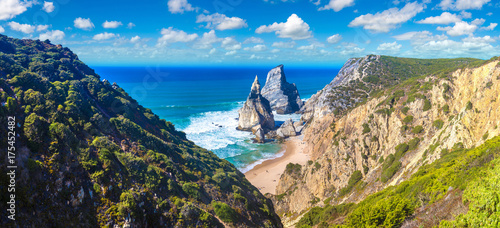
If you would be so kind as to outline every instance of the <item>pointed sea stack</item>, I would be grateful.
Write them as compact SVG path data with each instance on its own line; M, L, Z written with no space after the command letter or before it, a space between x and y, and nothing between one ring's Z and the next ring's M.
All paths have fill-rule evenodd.
M300 98L296 85L288 83L284 74L283 65L279 65L271 70L268 74L265 86L262 89L262 95L269 101L272 108L274 110L279 114L286 114L293 113L300 110L304 103Z
M261 95L261 89L259 81L257 75L252 85L251 91L243 107L239 111L239 120L238 129L243 130L250 131L254 126L260 125L262 129L267 132L274 129L274 119L269 101Z

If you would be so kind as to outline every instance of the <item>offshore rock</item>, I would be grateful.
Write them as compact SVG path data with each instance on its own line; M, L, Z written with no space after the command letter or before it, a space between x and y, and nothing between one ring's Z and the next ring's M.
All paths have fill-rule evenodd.
M239 111L239 118L238 129L243 130L250 131L253 127L257 125L261 125L261 128L266 132L267 132L273 129L275 124L274 119L269 101L261 95L261 89L259 81L257 75L252 85L251 91L243 107Z
M274 110L279 114L286 114L293 113L300 110L304 103L300 98L296 85L288 83L284 74L283 65L280 65L269 71L265 85L262 89L262 95L269 101L272 108Z
M285 138L291 137L292 136L296 136L297 134L294 124L292 119L289 119L285 121L276 132L278 137Z
M265 134L264 130L261 125L257 125L252 128L252 133L257 137L254 140L255 142L260 143L264 143L265 141Z

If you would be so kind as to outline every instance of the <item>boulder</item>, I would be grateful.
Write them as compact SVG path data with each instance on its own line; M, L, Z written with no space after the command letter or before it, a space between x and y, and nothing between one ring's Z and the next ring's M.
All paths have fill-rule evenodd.
M284 72L283 65L280 65L269 71L265 85L262 89L262 95L270 102L271 108L279 114L286 114L293 113L300 110L304 103L300 98L299 93L295 84L291 84L287 82Z
M269 131L273 129L275 124L274 119L269 101L261 95L261 89L259 81L257 75L251 87L251 91L244 105L239 111L238 129L243 130L250 131L255 125L260 125L264 132Z
M297 135L295 127L292 119L288 119L278 128L276 132L278 137L285 138L286 138Z
M264 143L265 141L265 132L261 125L257 125L252 128L252 133L257 137L254 140L255 142L260 143Z

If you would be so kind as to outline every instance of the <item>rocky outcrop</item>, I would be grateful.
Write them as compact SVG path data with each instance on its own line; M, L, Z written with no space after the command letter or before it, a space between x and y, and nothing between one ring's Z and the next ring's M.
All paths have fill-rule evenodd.
M276 195L285 194L283 198L274 201L278 214L289 214L300 213L315 206L322 206L325 199L332 197L331 204L358 202L367 196L392 185L396 185L407 179L423 165L431 163L441 157L441 150L447 151L458 145L468 148L480 145L486 140L500 134L500 61L492 61L479 67L458 69L445 78L434 75L419 79L395 89L405 91L395 98L394 91L387 91L380 96L372 97L365 103L359 105L351 110L345 115L336 115L328 110L328 105L322 106L321 100L326 98L320 93L315 95L317 103L309 106L324 107L323 112L317 112L303 131L306 153L311 154L312 162L302 167L300 174L292 174L284 173L281 177L276 190ZM400 158L401 167L383 183L381 179L383 160L396 153L396 147L404 143L411 145L413 141L413 147ZM357 169L363 173L362 187L339 198L339 191L347 185L350 177ZM359 67L353 66L364 61L369 62L368 58L352 59L345 69L350 66L355 68L345 80L351 81L360 76ZM345 81L336 81L337 86ZM289 218L281 217L286 223ZM376 60L377 56L372 56L372 61Z
M304 103L300 98L296 85L288 83L284 74L283 65L280 65L269 71L265 85L262 90L262 95L269 101L272 108L274 110L279 114L286 114L293 113L300 110Z
M261 89L259 81L257 75L251 87L251 91L243 107L239 111L239 118L238 129L241 130L251 131L254 126L260 125L262 129L266 132L274 129L275 124L274 119L269 101L261 95Z
M264 143L265 141L265 132L261 125L257 125L252 128L252 133L257 137L254 140L255 142L260 143Z
M294 121L293 123L292 119L288 119L278 128L276 132L278 137L285 138L291 137L292 136L296 136L297 134L296 130L294 126Z

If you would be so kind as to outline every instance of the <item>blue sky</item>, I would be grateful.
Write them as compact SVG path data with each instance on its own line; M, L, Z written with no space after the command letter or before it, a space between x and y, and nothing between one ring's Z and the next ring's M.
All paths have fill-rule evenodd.
M69 47L85 62L91 65L208 65L212 66L267 65L285 64L295 66L341 66L349 57L358 57L370 54L378 54L407 57L426 58L473 57L485 59L500 55L500 34L498 25L500 16L500 2L492 0L429 0L417 1L395 0L388 1L358 0L222 0L100 1L51 0L45 1L0 0L0 33L17 38L48 39L53 43Z

